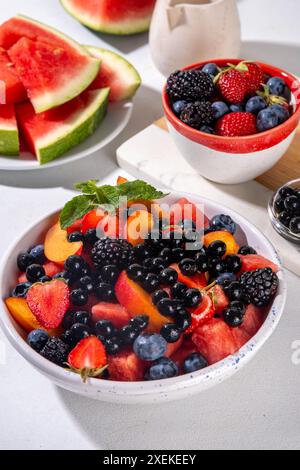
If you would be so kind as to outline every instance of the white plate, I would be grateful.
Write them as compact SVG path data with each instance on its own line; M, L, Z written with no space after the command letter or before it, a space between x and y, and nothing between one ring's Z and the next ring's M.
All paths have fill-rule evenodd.
M17 157L5 156L0 156L0 170L13 171L24 171L41 170L61 166L86 157L98 151L115 139L124 129L127 125L131 117L133 109L133 105L132 101L126 101L118 103L109 104L107 115L102 123L95 133L77 147L75 147L61 157L47 164L40 165L35 157L30 153L24 153Z

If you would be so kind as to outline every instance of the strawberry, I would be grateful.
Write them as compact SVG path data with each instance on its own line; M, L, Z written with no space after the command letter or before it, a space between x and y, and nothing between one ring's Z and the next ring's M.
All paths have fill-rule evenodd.
M211 296L207 294L204 294L203 299L201 303L197 308L193 309L189 309L192 318L192 322L191 326L187 329L186 334L193 333L198 327L214 317L215 313L215 309L213 301Z
M259 90L262 84L264 83L265 77L264 71L262 69L258 64L251 62L247 63L246 64L248 71L244 72L248 85L248 92L250 93L254 93L258 90Z
M229 102L233 104L237 104L242 103L246 96L248 92L249 85L248 84L247 78L244 73L231 67L230 69L221 73L218 83L219 90L224 98Z
M38 321L43 327L52 329L59 327L70 305L69 296L69 289L66 283L62 280L53 280L47 283L37 283L31 286L28 291L26 300L30 309Z
M216 130L218 135L225 137L239 137L257 134L257 130L256 117L252 113L240 112L228 114L219 119L216 126Z
M77 345L71 352L68 357L68 363L72 371L80 374L85 383L88 377L97 377L101 375L106 368L107 363L107 359L105 349L103 344L96 336L90 336L80 341Z

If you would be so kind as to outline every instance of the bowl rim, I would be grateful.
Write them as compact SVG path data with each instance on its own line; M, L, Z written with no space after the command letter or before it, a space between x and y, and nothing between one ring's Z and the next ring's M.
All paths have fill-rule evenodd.
M248 136L240 137L226 137L208 134L193 128L182 122L175 114L172 110L170 104L170 100L166 92L167 84L165 82L162 93L162 98L163 108L168 121L178 132L187 138L203 145L217 150L222 149L231 149L232 153L234 148L239 147L247 147L248 151L239 150L243 153L254 153L257 149L257 140L268 142L267 146L261 149L268 148L279 143L293 131L297 126L300 120L300 100L297 99L295 112L290 116L288 120L273 129ZM278 67L259 61L255 61L255 63L261 66L265 72L272 71L272 76L281 76L289 80L290 84L295 84L291 90L293 97L298 89L300 95L300 79L296 76ZM227 58L217 58L199 62L183 67L180 71L190 70L200 68L209 63L215 63L220 66L230 63L235 65L247 59ZM275 136L283 135L283 138L277 140L273 143L274 136ZM253 143L256 149L252 151ZM249 62L254 62L250 59Z
M6 295L2 288L7 263L15 250L15 246L32 230L47 220L57 216L61 210L52 211L41 217L24 230L9 246L5 255L1 260L0 275L0 299L3 313L0 317L0 326L6 337L10 343L24 359L54 382L59 383L62 387L74 390L78 393L86 394L93 390L99 393L113 394L119 396L148 396L152 394L165 394L188 388L190 389L202 383L204 384L217 379L221 382L226 376L226 368L229 375L233 368L237 371L250 360L261 348L275 330L281 318L287 298L287 285L282 263L276 250L271 243L257 227L241 215L229 208L207 198L190 193L171 191L170 195L175 196L201 200L202 203L217 207L221 211L227 211L238 218L243 225L248 225L254 235L258 237L266 245L273 255L273 261L279 265L280 283L280 289L271 306L265 321L256 335L249 340L238 352L207 368L194 373L181 375L174 378L156 381L124 382L104 380L91 378L85 385L79 375L52 363L33 350L19 334L14 326L14 322L4 302Z

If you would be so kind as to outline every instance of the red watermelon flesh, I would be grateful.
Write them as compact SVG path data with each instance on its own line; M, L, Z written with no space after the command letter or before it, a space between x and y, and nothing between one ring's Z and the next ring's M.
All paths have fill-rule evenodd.
M1 105L0 108L0 123L1 123L0 127L10 128L12 129L17 127L17 125L14 107L12 104L8 104L10 105Z
M22 101L27 98L27 94L23 85L18 76L13 64L12 63L5 50L0 49L0 80L4 82L5 86L5 96L3 97L6 105L7 104Z
M261 327L264 321L265 315L263 310L253 305L249 305L246 310L246 312L242 326L240 328L247 333L251 337L255 336Z

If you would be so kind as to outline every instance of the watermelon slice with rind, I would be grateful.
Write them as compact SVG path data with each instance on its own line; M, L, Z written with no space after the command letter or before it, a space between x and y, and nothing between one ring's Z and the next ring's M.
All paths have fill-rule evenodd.
M133 65L117 53L110 51L106 49L89 46L85 47L91 55L101 61L100 70L94 82L90 85L90 89L97 89L105 87L110 87L111 90L110 95L110 102L116 102L132 98L134 96L141 84L141 78L138 72Z
M14 107L11 103L6 105L1 105L0 108L0 154L8 156L15 156L19 155L19 136L17 124Z
M16 108L19 127L29 146L32 153L34 153L41 164L47 163L61 156L74 147L78 145L93 133L101 123L106 113L108 102L109 92L109 88L105 88L101 90L88 91L83 92L80 96L67 103L56 108L36 115L33 107L30 102L21 103Z
M12 63L5 50L0 48L0 104L6 104L18 102L27 99L27 94L25 89L17 74L13 64Z
M28 93L36 112L42 112L60 105L72 99L82 93L92 82L98 74L100 66L100 61L92 57L82 46L63 34L47 26L25 17L17 16L3 24L0 28L0 46L8 50L8 54L16 69L18 75Z
M155 0L60 0L65 10L83 24L92 29L105 33L119 35L123 35L134 34L144 32L149 29L152 14L155 4Z

